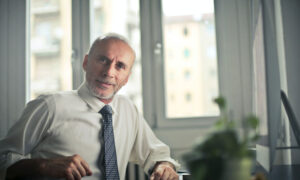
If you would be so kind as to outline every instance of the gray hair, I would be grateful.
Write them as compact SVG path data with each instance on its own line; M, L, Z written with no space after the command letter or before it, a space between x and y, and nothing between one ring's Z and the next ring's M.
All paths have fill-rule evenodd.
M104 35L97 38L92 44L88 52L88 55L89 57L92 56L93 53L98 44L99 44L104 41L111 40L116 40L121 41L128 45L130 47L134 54L135 57L136 55L134 50L127 39L123 36L119 34L115 33L108 33Z

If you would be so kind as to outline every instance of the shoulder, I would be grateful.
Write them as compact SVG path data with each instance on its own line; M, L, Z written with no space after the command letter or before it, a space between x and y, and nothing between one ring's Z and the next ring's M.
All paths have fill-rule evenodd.
M118 94L114 96L113 104L120 104L121 102L121 104L125 103L126 104L133 105L132 100L130 100L127 96L123 95L120 95Z
M124 105L132 107L135 107L135 105L130 98L124 95L115 95L114 99L112 103L114 106L117 105Z
M58 91L60 92L46 93L39 96L34 100L39 101L44 101L50 105L55 104L61 102L72 100L78 98L77 92L75 91Z
M136 115L139 114L139 113L136 106L129 97L122 95L115 95L114 99L112 103L113 107L116 108L117 111L121 112L126 111L128 114L128 112L136 114Z
M76 102L80 102L81 100L78 95L77 92L78 91L61 91L59 92L55 92L51 93L43 94L39 96L35 99L28 103L29 104L42 104L46 106L48 110L57 112L57 110L61 110L70 107L71 104L79 104Z

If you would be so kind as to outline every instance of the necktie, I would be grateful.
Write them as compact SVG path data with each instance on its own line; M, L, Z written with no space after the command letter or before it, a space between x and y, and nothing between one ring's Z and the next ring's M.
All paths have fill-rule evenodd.
M117 163L117 159L115 147L114 136L112 121L112 110L110 106L109 105L105 105L99 112L101 113L104 121L103 120L103 124L104 150L104 161L105 175L105 179L108 180L119 180L119 175Z

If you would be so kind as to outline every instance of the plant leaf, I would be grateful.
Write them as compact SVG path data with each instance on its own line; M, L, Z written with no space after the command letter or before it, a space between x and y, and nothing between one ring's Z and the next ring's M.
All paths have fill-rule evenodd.
M251 115L246 118L246 122L252 129L256 129L257 128L259 124L259 120L256 116L252 115Z
M224 97L220 96L216 98L215 97L214 102L219 106L220 110L224 110L226 107L226 101Z

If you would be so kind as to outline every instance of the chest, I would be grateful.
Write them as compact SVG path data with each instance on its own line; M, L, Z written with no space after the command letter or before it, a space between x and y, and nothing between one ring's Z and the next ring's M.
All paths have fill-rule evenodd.
M103 129L101 115L97 113L89 112L78 112L75 111L71 112L65 112L65 116L61 116L60 118L55 121L55 123L49 131L44 143L43 142L43 147L52 147L48 151L52 149L59 155L68 155L79 154L83 156L92 156L89 158L94 158L100 154L101 150L102 145L103 147ZM124 156L128 156L130 153L135 140L136 134L136 127L132 120L132 116L125 114L121 116L119 115L113 116L113 124L115 143L116 149L118 153Z

